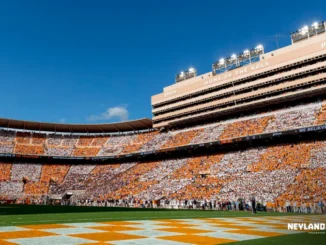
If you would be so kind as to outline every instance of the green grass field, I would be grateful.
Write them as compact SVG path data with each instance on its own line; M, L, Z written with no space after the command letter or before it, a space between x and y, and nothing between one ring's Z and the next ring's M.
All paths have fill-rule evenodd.
M102 221L141 220L166 219L204 218L235 217L250 217L253 215L249 212L243 211L220 211L198 210L157 209L122 208L116 207L81 207L67 206L17 205L0 205L0 226L20 225L37 224L70 223L90 221L93 222ZM290 215L286 213L262 212L257 214L257 216L279 216Z
M238 242L232 243L228 243L228 245L310 245L325 244L326 240L326 235L315 235L306 233L302 233L300 234L296 234L281 236L264 238L252 240Z
M250 217L254 216L250 212L242 211L216 211L194 210L178 210L156 209L113 208L103 207L83 207L49 206L17 205L0 205L0 226L14 226L36 224L74 223L81 222L114 221L147 220L162 219L176 219L199 218L213 218ZM316 235L305 233L300 234L272 237L232 243L244 245L249 244L259 245L280 244L291 244L295 245L316 244L325 244L326 240L326 236L319 234ZM267 212L260 212L254 217L261 216L288 216L294 214Z

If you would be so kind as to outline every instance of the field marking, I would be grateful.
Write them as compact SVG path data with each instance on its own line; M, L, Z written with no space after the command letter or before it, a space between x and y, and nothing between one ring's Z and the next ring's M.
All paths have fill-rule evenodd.
M76 219L52 220L31 221L20 221L4 222L0 222L3 224L10 223L8 224L12 224L27 223L25 222L32 223L38 223L57 222L61 222L80 221L86 221L105 220L126 220L126 218L88 218L84 219ZM155 219L155 217L151 216L143 216L141 217L128 217L128 219L136 219L134 220L140 219L138 220L145 219ZM174 216L174 217L170 219L180 218L184 218L189 216ZM158 217L156 218L160 218L162 217ZM164 219L163 216L162 219Z
M64 219L66 214L61 213L57 213L51 214L52 213L43 215L53 215L62 217L62 219L56 219L36 220L14 221L4 221L0 222L0 226L9 226L15 224L31 224L54 223L66 223L64 222L70 223L88 221L101 221L105 220L109 221L114 220L119 221L123 221L127 219L132 221L145 219L146 220L161 220L166 218L160 216L140 216L118 217L112 218L108 217L104 218L80 218ZM213 217L209 217L209 213L205 217L194 215L189 215L189 213L180 215L174 215L173 217L169 217L169 219L205 219L210 218L226 219L239 218L239 217L235 216L226 216L231 213L227 212L226 213L218 212L219 216ZM249 212L248 216L244 216L240 218L252 218L257 219L266 217L267 218L271 217L278 218L286 218L284 217L291 218L298 217L298 215L283 215L277 216L265 214L257 217L252 217ZM163 213L170 214L174 214L177 210L171 211L166 211ZM161 214L163 212L157 211L151 212L146 210L146 212ZM28 214L23 217L32 217L36 215L32 214ZM304 215L299 215L300 217L304 216L305 217L311 217L311 215L302 214ZM12 218L12 215L1 216L4 217ZM109 212L113 215L120 212ZM71 214L77 215L80 213L66 213ZM44 214L36 214L37 217ZM14 219L22 219L21 217L17 217ZM85 214L84 212L80 214ZM140 212L137 213L140 214Z
M288 232L270 227L261 227L263 224L253 224L254 227L243 229L234 224L234 227L224 227L225 223L232 224L235 218L223 218L222 223L220 218L212 218L200 219L196 218L184 219L185 215L179 215L174 219L167 219L164 217L161 219L151 219L154 217L128 217L135 219L126 221L124 218L90 218L68 219L63 223L55 225L49 224L44 225L43 223L54 221L62 222L62 220L54 219L34 221L35 225L21 226L29 229L23 231L4 231L0 237L0 245L3 242L15 242L21 245L49 244L58 245L66 244L73 245L78 241L71 238L85 239L77 243L85 245L95 241L99 244L99 242L109 242L116 245L131 244L139 245L146 244L150 245L155 244L201 244L210 245L233 241L250 240L265 237L285 235ZM263 221L269 218L264 216L257 217L250 218L254 221L258 219ZM101 219L108 221L104 223L97 222ZM22 225L11 226L13 230ZM12 223L23 223L23 221L12 221ZM313 220L314 216L307 217L307 219ZM282 224L285 222L283 218L279 223ZM85 221L82 223L76 222L76 220ZM44 236L39 232L47 232ZM73 220L76 223L68 223ZM300 233L302 232L296 231L292 233ZM217 223L211 221L216 219ZM123 220L125 222L121 222L117 220ZM181 224L185 228L180 228ZM27 232L32 233L27 236ZM93 219L98 221L91 222ZM64 218L65 216L59 216Z
M62 222L68 222L89 221L108 220L122 220L122 221L126 220L126 218L130 219L133 221L145 219L153 220L158 219L156 220L165 219L162 217L144 216L140 217L130 216L132 217L120 218L109 218L111 217L103 218L97 218L69 219L57 219L33 221L18 221L4 222L0 222L0 224L17 224L26 223L30 224L43 223ZM197 217L199 218L193 217L189 217L189 215L179 215L168 219L177 219L181 218L192 219L197 219L208 218L206 217ZM268 216L262 215L264 216L258 216L262 218L265 217L270 217ZM230 217L228 218L232 218L234 217ZM215 217L218 218L220 217Z

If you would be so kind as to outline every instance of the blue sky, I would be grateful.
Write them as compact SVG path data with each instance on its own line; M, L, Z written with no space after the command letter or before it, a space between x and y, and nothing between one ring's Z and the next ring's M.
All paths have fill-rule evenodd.
M290 44L289 32L316 21L326 20L326 1L255 1L196 1L166 0L130 1L122 0L116 1L78 0L34 1L0 0L0 97L2 101L0 108L0 117L38 121L76 123L99 123L147 117L151 117L150 96L162 92L163 87L174 83L175 74L191 66L195 66L200 74L210 71L212 62L261 43L267 51L276 48L274 34L280 34L279 42L281 46Z

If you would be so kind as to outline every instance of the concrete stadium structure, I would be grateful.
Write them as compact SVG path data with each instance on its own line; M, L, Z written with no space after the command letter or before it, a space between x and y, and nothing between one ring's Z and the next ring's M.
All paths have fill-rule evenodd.
M258 62L250 62L242 66L237 66L222 73L217 74L213 71L191 78L176 83L170 86L164 88L162 93L152 96L152 102L153 124L154 128L169 127L187 123L190 121L197 121L204 118L221 116L237 111L244 111L249 108L258 107L267 107L271 104L276 104L281 102L290 101L313 95L325 93L326 43L326 35L324 31L319 34L293 43L292 45L269 52L260 54Z

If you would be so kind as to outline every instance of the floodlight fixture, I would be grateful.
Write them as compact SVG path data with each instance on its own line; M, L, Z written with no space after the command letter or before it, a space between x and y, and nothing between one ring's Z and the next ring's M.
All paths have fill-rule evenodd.
M246 49L242 52L238 54L234 53L230 56L226 58L222 58L212 64L212 70L214 75L227 71L229 71L242 66L249 64L253 62L259 61L260 57L260 55L264 53L264 49L263 45L259 44L254 48L250 49Z
M300 29L300 34L302 35L306 35L308 33L309 29L309 27L307 26L305 26Z
M191 73L195 72L195 69L192 67L191 67L187 70Z
M176 75L176 79L175 77L176 82L179 82L196 76L197 74L197 72L195 68L191 67L189 69L185 71L181 71L180 73Z
M247 49L243 51L243 55L245 56L249 56L250 54L250 50Z
M296 31L291 33L291 39L292 43L295 43L302 40L308 39L312 37L320 34L325 32L325 22L323 21L320 22L316 21L309 26L307 25Z
M256 50L259 51L263 51L264 47L263 49L263 45L260 44L256 46Z
M314 29L318 29L319 25L319 23L318 22L314 22L312 25L312 26Z

